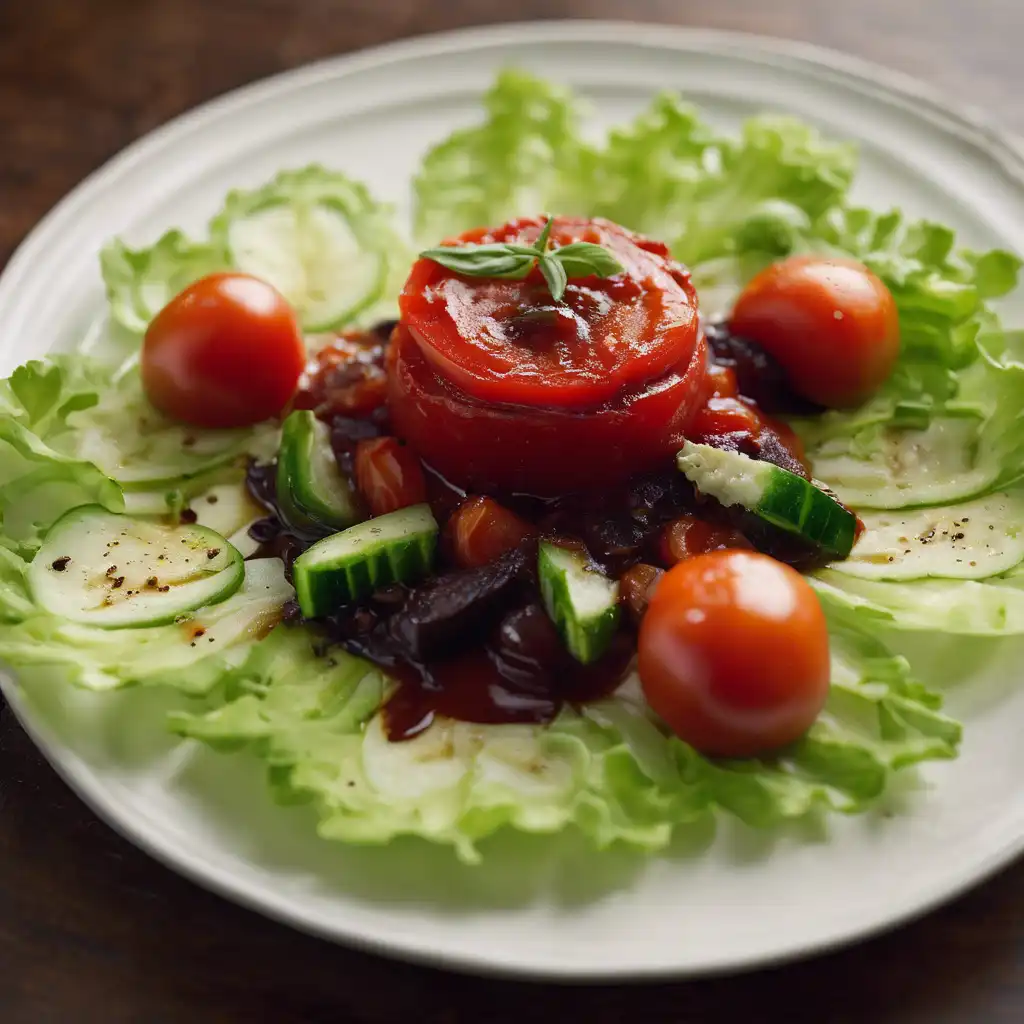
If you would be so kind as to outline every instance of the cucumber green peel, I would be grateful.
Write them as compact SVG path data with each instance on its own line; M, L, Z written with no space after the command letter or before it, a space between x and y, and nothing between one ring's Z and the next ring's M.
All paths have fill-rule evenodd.
M296 559L293 570L297 598L303 615L310 617L326 615L343 605L365 598L376 588L393 582L411 582L427 573L432 566L439 528L428 505L421 504L371 519L317 542Z
M769 523L796 536L838 558L844 558L850 553L856 536L857 520L854 514L810 481L773 464L752 459L743 454L687 441L677 456L677 467L700 491L715 498L725 505L740 505Z
M107 628L152 626L168 622L230 597L242 584L245 569L241 556L220 534L203 526L169 526L164 523L114 514L96 504L71 509L51 527L27 572L30 592L39 607L69 621Z
M538 553L538 568L541 592L545 608L574 658L586 665L598 660L608 648L619 623L618 584L605 576L590 560L585 552L574 550L548 542L541 542Z
M287 418L283 426L278 461L276 489L279 504L292 525L300 528L321 527L339 530L351 526L362 517L351 485L343 476L331 449L329 428L309 410L295 410Z

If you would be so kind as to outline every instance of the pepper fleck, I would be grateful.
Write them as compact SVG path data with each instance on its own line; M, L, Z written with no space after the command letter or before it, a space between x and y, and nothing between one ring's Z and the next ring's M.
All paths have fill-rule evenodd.
M121 576L114 579L112 583L112 589L118 589L124 584L125 577Z
M206 552L208 559L212 559L219 555L221 549L217 548L209 548Z
M63 572L71 561L70 556L63 556L54 560L51 564L52 569L59 572Z

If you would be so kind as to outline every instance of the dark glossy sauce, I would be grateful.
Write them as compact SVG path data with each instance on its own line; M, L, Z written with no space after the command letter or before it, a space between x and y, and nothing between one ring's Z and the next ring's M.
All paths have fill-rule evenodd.
M583 704L609 695L629 673L635 654L635 628L672 549L666 542L671 530L687 556L733 544L752 546L800 568L812 567L820 555L754 516L698 494L672 464L613 491L543 499L521 494L490 495L537 527L538 534L583 544L597 564L622 582L623 623L607 654L596 664L584 667L569 655L541 604L535 573L535 540L484 568L459 569L446 542L445 523L467 494L426 466L429 501L442 529L436 576L415 587L392 585L316 624L327 641L374 662L399 684L384 710L387 733L392 740L408 739L425 730L437 715L478 723L542 723L551 721L565 704ZM712 361L709 392L697 419L700 439L808 475L797 440L764 411L809 411L786 390L783 376L762 352L716 325L707 329ZM343 338L318 354L297 401L331 425L332 448L343 472L350 473L358 442L389 433L379 386L391 323L375 331ZM275 490L276 466L251 465L246 482L253 497L269 514L249 530L260 545L258 555L282 557L289 575L294 558L318 538L294 529L278 508ZM286 622L300 618L294 604L285 609ZM529 334L534 325L526 321L515 328ZM540 320L554 314L538 309ZM758 401L746 392L756 388Z

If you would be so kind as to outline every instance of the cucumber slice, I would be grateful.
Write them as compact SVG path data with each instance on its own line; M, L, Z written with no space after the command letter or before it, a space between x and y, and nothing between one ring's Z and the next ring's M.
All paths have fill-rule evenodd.
M386 210L373 201L364 187L341 174L314 165L301 171L283 172L260 190L231 192L222 211L211 224L211 238L224 247L235 267L271 282L295 308L307 332L336 330L379 301L387 284L393 232L384 217Z
M877 511L860 515L866 529L847 558L830 567L845 575L878 580L910 580L927 578L980 579L1004 573L1024 561L1024 492L1000 492L957 505L906 511Z
M309 528L323 527L336 530L344 529L363 519L351 486L341 473L331 447L329 428L309 410L295 410L285 420L278 457L277 494L279 504L293 526Z
M71 509L51 527L28 570L27 579L33 598L40 607L68 621L106 628L148 626L171 622L198 609L225 599L239 589L245 573L241 556L220 534L201 526L173 526L111 513L96 504Z
M991 488L999 476L1001 467L998 461L979 459L979 442L982 419L972 415L935 417L924 429L903 429L886 426L862 438L857 435L833 437L808 447L815 475L832 486L857 508L893 509L944 505L974 497Z
M278 429L275 423L266 422L247 429L203 430L173 422L154 409L143 393L137 372L133 371L103 395L95 406L69 414L67 422L72 431L62 437L60 444L78 457L93 463L126 490L143 492L179 489L188 497L200 492L234 467L243 472L248 456L269 458L277 448Z
M369 520L317 542L295 560L293 573L298 602L304 616L313 617L328 614L344 604L359 600L380 586L394 582L410 582L424 575L432 565L437 540L438 526L428 504L419 504Z
M707 445L687 441L677 456L677 467L702 492L716 498L724 505L740 505L775 526L789 532L839 558L845 558L852 548L857 528L856 516L813 483L773 464L752 459L742 453L726 451Z
M618 584L605 576L590 560L585 552L570 549L548 542L539 544L538 565L541 594L546 609L573 657L585 664L596 661L608 648L619 622Z

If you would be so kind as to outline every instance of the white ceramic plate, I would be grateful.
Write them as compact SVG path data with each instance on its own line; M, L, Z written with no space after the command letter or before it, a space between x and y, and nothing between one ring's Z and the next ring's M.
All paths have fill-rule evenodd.
M398 955L464 968L579 978L679 975L742 967L807 953L863 936L937 904L1011 860L1024 846L1023 688L1016 686L1022 650L1007 647L979 663L985 648L960 642L950 673L973 677L950 691L950 709L967 724L961 760L929 768L874 814L759 836L728 824L683 835L669 855L648 861L625 853L592 854L570 836L551 841L506 835L487 843L484 867L464 868L448 852L408 840L385 849L351 849L316 840L308 811L272 807L256 762L176 744L163 732L162 713L172 698L150 691L98 697L73 691L33 673L20 691L4 678L4 693L42 750L73 787L109 822L166 864L233 899L309 931ZM182 118L137 143L75 190L30 236L0 278L0 370L79 339L104 313L97 250L115 232L143 244L171 225L199 229L231 186L254 186L284 167L320 160L370 182L377 193L407 207L408 178L425 146L478 115L478 97L500 66L514 64L567 81L595 101L595 127L631 116L658 88L680 89L724 125L767 107L793 112L862 145L858 197L876 206L898 205L957 227L965 244L1024 250L1024 192L1021 157L1014 146L916 85L852 60L800 46L738 36L628 25L578 22L513 26L423 39L331 61L242 90ZM1006 313L1024 325L1024 306Z

